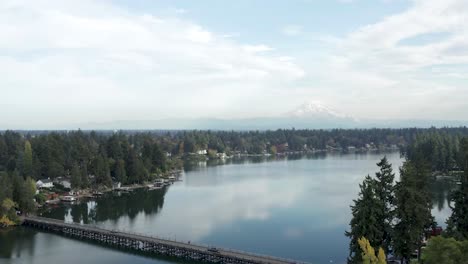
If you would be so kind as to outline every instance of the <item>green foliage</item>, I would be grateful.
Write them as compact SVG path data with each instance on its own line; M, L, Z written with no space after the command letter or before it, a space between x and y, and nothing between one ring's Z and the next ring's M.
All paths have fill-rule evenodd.
M96 160L95 169L96 183L99 185L103 185L109 187L113 186L112 185L112 180L110 174L109 164L108 163L107 158L102 155L99 155Z
M464 133L450 133L450 131L438 129L438 130L432 129L425 133L419 133L414 141L405 148L405 153L408 160L424 160L430 164L432 171L441 171L446 172L452 170L456 170L462 167L462 163L460 149L460 140Z
M16 171L8 173L0 172L0 226L7 226L17 224L19 220L16 214L16 207L27 213L35 211L35 205L34 198L36 191L35 181L29 177L24 180Z
M376 173L375 182L376 180L375 188L375 192L379 202L379 212L377 216L378 222L379 227L377 228L383 232L382 236L382 240L379 246L383 247L387 252L392 242L393 224L395 213L394 209L395 205L394 192L395 186L394 181L395 175L393 172L392 165L388 161L385 156L377 165L380 169L380 171Z
M127 176L125 166L125 161L121 159L115 163L114 176L118 182L122 182L120 183L125 184L127 183Z
M464 173L461 179L461 184L457 190L451 194L451 202L453 202L454 206L451 206L452 211L451 215L447 221L447 233L452 236L458 239L468 239L468 138L464 138L461 142L463 163Z
M81 179L81 188L85 188L89 187L89 180L88 171L86 163L82 163L81 170L80 169Z
M42 193L39 193L35 195L35 199L37 203L42 205L43 203L44 205L47 199L46 195Z
M350 245L350 252L349 263L358 263L362 260L360 255L362 248L359 244L360 237L366 237L372 246L382 247L388 250L392 240L392 225L394 218L394 174L391 166L385 156L377 165L380 167L380 171L376 173L376 178L374 179L369 176L365 177L364 181L360 186L360 191L358 199L354 200L354 204L351 208L353 217L350 223L351 230L345 234L351 238Z
M407 260L409 260L413 252L421 246L421 242L423 238L425 230L433 225L434 221L430 211L432 207L430 194L428 188L428 182L430 171L427 169L427 165L422 162L406 161L402 167L400 173L400 182L397 184L395 193L396 197L396 215L397 223L394 229L394 250L397 255Z
M426 248L422 252L422 259L425 264L464 264L468 263L468 241L458 241L453 238L446 238L439 236L430 239Z
M23 162L23 175L28 177L32 177L33 175L33 160L31 143L29 141L25 141L24 153Z
M362 184L360 184L360 191L358 199L354 201L354 205L351 206L352 214L352 219L350 222L351 231L345 233L346 236L350 237L350 252L349 263L360 263L362 260L361 253L362 253L358 242L361 237L367 237L372 245L381 245L383 235L383 231L379 230L378 217L380 204L375 194L375 181L370 176L366 176Z
M75 164L72 169L71 174L71 188L74 189L80 189L82 186L80 169L77 164Z

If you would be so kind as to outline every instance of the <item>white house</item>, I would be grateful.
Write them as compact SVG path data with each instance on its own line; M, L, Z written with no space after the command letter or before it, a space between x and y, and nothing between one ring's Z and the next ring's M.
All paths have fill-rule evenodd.
M114 182L113 185L113 189L120 189L121 187L121 182Z
M207 155L207 150L205 149L201 150L199 150L198 149L197 154L202 155Z
M36 186L38 189L43 188L51 188L53 187L53 183L52 180L48 179L41 179L36 182Z
M67 189L71 189L71 182L69 178L63 177L59 177L54 180L54 183L62 186Z

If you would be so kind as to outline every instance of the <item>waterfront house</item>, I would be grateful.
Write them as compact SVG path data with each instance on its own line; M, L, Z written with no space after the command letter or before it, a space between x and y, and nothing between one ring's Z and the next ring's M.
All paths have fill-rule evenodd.
M199 150L198 149L197 154L202 155L207 155L207 153L208 153L206 149L201 149L203 150Z
M120 189L121 187L121 182L114 182L113 185L113 189Z
M47 188L52 188L53 186L53 182L49 178L47 179L41 179L36 182L36 187L39 189L45 188L49 189Z
M63 177L59 177L54 181L57 185L58 184L62 186L67 189L71 189L71 180L67 178Z

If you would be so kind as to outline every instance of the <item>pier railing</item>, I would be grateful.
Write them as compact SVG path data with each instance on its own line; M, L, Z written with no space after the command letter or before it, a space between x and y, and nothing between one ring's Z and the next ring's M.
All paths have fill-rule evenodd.
M245 260L245 263L288 263L307 264L305 262L284 258L249 252L235 249L220 247L213 245L208 245L200 243L193 243L165 237L149 234L143 234L138 232L125 230L114 229L110 229L93 224L86 224L71 222L65 222L60 220L40 217L24 217L25 222L29 221L32 223L40 223L43 225L49 225L60 226L68 228L74 228L82 230L109 234L120 237L125 236L134 239L141 239L141 241L154 241L159 244L164 244L167 246L172 246L198 251L205 253L214 248L220 252L217 254L233 257L240 259Z

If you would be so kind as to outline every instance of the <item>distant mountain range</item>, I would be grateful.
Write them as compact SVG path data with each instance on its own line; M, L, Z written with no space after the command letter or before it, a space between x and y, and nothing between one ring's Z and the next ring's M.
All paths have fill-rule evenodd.
M256 118L234 119L201 118L197 119L171 119L131 121L127 120L99 123L87 123L78 125L76 128L87 129L133 129L137 130L156 129L168 129L181 130L190 129L205 130L209 129L214 130L275 130L280 128L287 129L293 128L300 129L320 129L343 128L393 128L416 127L429 127L433 126L437 127L450 126L468 126L468 121L427 120L360 120L351 116L342 113L334 109L319 102L309 102L301 105L292 111L277 117L262 117Z

